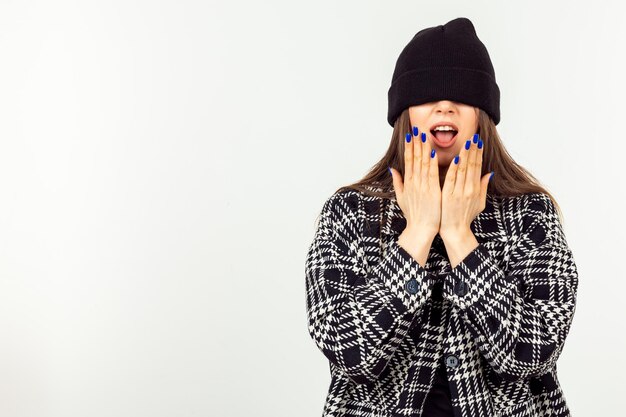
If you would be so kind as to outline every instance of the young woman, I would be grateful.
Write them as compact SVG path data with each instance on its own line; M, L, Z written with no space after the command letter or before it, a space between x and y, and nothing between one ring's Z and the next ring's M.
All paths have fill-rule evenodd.
M501 143L496 127L499 120L499 91L489 56L468 18L461 18L418 32L399 55L389 92L388 121L394 130L388 152L360 182L338 189L323 205L320 220L306 259L306 304L309 334L330 363L331 381L323 416L462 416L570 416L569 408L557 377L556 362L561 352L575 312L578 273L552 197L526 170L514 162Z

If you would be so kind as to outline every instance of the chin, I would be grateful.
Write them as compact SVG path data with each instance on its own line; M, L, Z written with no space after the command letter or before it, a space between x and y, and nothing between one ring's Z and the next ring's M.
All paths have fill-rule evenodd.
M438 160L438 163L440 167L449 167L452 162L454 158L453 156L447 156L446 154L446 157Z

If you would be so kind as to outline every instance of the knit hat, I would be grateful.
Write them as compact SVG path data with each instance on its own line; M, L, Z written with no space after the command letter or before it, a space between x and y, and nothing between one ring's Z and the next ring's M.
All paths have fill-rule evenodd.
M485 111L497 125L500 120L500 92L496 82L494 69L486 48L477 36L472 22L468 18L459 17L445 24L420 30L403 49L398 57L392 79L392 83L388 91L388 122L393 127L398 116L408 107L439 100L451 100L477 107Z

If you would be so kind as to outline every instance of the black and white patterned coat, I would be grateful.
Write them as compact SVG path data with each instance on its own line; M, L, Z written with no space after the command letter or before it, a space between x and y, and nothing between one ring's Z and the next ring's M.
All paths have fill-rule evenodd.
M570 412L557 377L556 362L563 348L575 311L578 278L577 269L553 203L545 193L531 193L513 197L487 197L486 208L472 221L471 228L479 244L455 268L451 268L441 238L437 234L424 267L415 261L396 241L407 224L397 201L368 196L353 189L332 194L323 205L320 220L306 258L306 306L309 334L329 361L331 381L322 416L397 417L420 416L439 361L444 361L456 417L484 416L519 417L569 416ZM382 210L387 214L381 231Z

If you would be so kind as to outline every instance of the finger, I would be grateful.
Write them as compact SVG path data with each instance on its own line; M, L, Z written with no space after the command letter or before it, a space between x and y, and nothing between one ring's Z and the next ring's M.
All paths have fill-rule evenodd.
M392 176L393 185L396 195L396 199L399 200L404 191L404 187L400 173L393 168L389 167L390 172Z
M452 161L447 171L442 193L451 194L454 190L460 157L458 154Z
M414 145L413 143L414 151L413 163L414 165L414 178L419 179L421 175L422 169L421 162L423 150L422 145L420 130L418 127L414 126L413 129L413 135Z
M421 136L421 150L422 154L421 163L421 180L422 184L428 184L428 180L430 163L432 150L431 141L427 136L426 132L422 131Z
M474 134L472 138L472 141L468 158L468 164L466 173L465 186L465 191L470 194L479 193L479 188L478 177L481 171L477 170L476 163L478 135Z
M477 143L476 156L476 165L475 180L474 180L477 184L481 182L482 167L483 155L483 146L484 144L482 140L479 135L477 135L478 139Z
M488 187L491 175L491 171L484 176L482 178L480 182L481 182L481 193L480 191L481 198L480 202L481 201L483 209L486 207L486 199Z
M413 157L414 147L413 142L411 139L411 134L407 132L405 136L404 151L404 161L405 165L404 176L404 182L411 180L413 173L413 168L414 162L413 164L414 156Z
M465 143L459 155L460 159L457 169L456 181L453 193L457 195L462 195L465 185L465 179L466 173L468 166L468 161L472 140L470 139L465 142Z
M428 177L429 185L429 189L434 190L440 188L439 179L438 156L438 154L433 147L431 151L431 158L430 158L428 171L429 171Z

